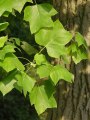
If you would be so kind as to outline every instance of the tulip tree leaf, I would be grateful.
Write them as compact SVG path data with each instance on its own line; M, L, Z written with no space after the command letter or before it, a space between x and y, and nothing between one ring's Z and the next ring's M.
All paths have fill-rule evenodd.
M76 64L80 62L80 61L88 58L88 56L87 52L85 48L81 47L82 48L78 48L76 52L72 53L72 58L73 60Z
M30 101L33 106L34 103L35 109L36 109L38 114L40 114L44 112L47 108L50 108L57 107L57 105L54 97L53 96L53 89L52 91L51 90L50 87L50 86L49 84L46 88L45 85L40 85L42 86L35 86L31 92L30 97ZM47 93L47 91L50 91L51 91L51 92L49 93L51 94Z
M38 31L39 30L41 29L39 28L48 27L52 27L53 25L53 21L51 20L51 16L55 15L57 12L56 11L50 4L44 3L45 4L40 4L36 5L38 4L35 5L26 7L24 11L24 18L25 20L30 22L30 27L31 33L34 33Z
M80 33L76 33L75 40L76 41L72 42L72 44L68 47L68 51L70 55L71 55L73 60L75 63L76 64L83 60L88 58L87 49L87 45L83 37Z
M47 65L42 65L37 68L37 73L40 77L41 78L49 77L51 71L53 67L53 66L49 64Z
M14 49L15 47L11 45L6 45L5 48L4 46L2 50L0 50L0 60L4 60L4 58L7 53L12 53L16 51Z
M60 79L62 79L68 82L71 82L71 84L74 77L72 73L71 73L65 68L59 65L58 65L54 67L51 72L50 75L51 78L55 85L56 84L57 84Z
M20 73L16 75L16 79L18 80L17 85L18 83L18 86L22 87L22 89L24 93L25 97L28 91L30 93L35 84L36 81L25 73L26 72L18 72Z
M4 79L0 81L0 91L1 91L3 95L5 95L11 91L14 87L14 84L17 82L14 77L17 73L17 71L13 71L9 73Z
M37 65L45 64L49 64L48 63L46 59L45 55L41 54L36 54L34 57L34 59Z
M1 82L0 83L0 90L3 94L4 95L10 92L14 87L13 85L17 82L14 80L12 80L12 81L5 85L3 82L5 81Z
M54 28L50 30L49 28L49 30L45 29L41 29L35 36L35 39L38 44L46 47L47 51L49 55L49 56L53 57L58 58L61 56L59 55L63 55L67 53L66 50L65 46L69 41L70 43L70 41L72 38L72 34L64 29L60 22L58 21L60 20L58 20L54 22Z
M55 90L58 82L60 81L58 80L64 80L71 83L73 82L74 77L72 73L70 73L68 69L63 67L70 63L72 59L76 64L80 62L81 60L86 59L87 59L87 45L84 38L80 33L76 32L75 36L72 35L69 31L65 30L63 26L60 22L59 20L53 21L55 20L51 17L58 13L57 12L53 7L53 6L47 3L39 4L37 4L37 0L0 0L0 21L1 19L0 26L0 69L1 73L0 80L0 91L1 91L3 95L5 95L15 88L25 95L25 97L29 95L31 105L34 105L36 110L39 115L43 113L47 108L52 108L57 107L56 101L54 97ZM20 61L19 58L26 59L26 61ZM10 15L8 19L7 18L10 13ZM30 27L30 31L28 31L29 29ZM63 66L61 65L63 62ZM24 33L23 31L24 28Z
M3 61L0 61L0 66L5 70L8 72L9 72L15 69L16 68L23 71L25 69L23 65L16 56L12 53L8 53L8 55L7 53Z
M20 13L23 7L26 2L32 2L32 0L21 0L23 1L19 0L20 1L16 0L0 0L0 16L6 11L12 12L12 9L18 10Z

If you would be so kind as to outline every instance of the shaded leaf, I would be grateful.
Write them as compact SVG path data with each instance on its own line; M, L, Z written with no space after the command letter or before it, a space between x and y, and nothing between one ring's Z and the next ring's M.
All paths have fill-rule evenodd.
M21 47L28 55L30 55L34 54L38 52L34 47L27 43L28 42L23 41Z
M68 48L67 50L70 55L71 57L72 55L72 58L75 63L76 64L80 62L80 61L88 58L88 53L85 46L84 47L83 43L79 43L79 47L77 43L78 42L73 42Z
M78 45L78 47L82 45L87 49L87 45L85 40L83 36L78 32L77 32L75 36L75 40L77 41Z
M14 84L17 82L14 78L14 77L17 73L17 71L13 71L9 73L4 79L0 81L0 91L1 91L3 95L5 95L11 91L14 87Z
M85 48L81 47L82 48L78 48L77 51L72 54L72 58L73 60L76 64L80 62L80 61L88 58L88 56L87 52Z
M6 29L8 27L9 23L7 22L3 22L5 23L0 23L0 31L2 31Z

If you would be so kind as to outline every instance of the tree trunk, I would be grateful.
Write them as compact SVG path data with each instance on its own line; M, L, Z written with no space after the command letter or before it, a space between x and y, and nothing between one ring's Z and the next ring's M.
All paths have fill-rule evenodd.
M54 109L49 111L47 117L46 116L45 120L90 120L90 59L83 61L79 64L75 65L72 61L69 67L71 69L75 76L75 80L73 84L69 84L63 81L60 82L57 89L57 93L56 97L58 105L57 109ZM89 47L90 45L90 0L53 0L54 7L56 8L59 13L58 14L55 18L59 18L62 23L65 27L65 28L69 30L73 33L76 31L79 31L85 38L88 45Z

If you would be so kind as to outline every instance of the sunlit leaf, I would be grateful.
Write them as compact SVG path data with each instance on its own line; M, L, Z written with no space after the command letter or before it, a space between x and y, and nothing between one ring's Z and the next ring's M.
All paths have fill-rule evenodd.
M7 36L2 36L4 37L0 37L0 48L3 47L8 38Z
M32 0L21 0L23 1L19 0L0 0L0 16L6 11L12 12L12 9L15 9L19 11L20 13L22 9L23 8L25 3L28 2L32 2Z
M0 66L5 70L8 72L14 70L16 68L23 71L25 69L23 65L16 56L12 53L8 53L7 55L6 53L5 59L2 61L0 61Z
M34 57L34 59L37 65L46 64L48 64L47 59L46 61L45 55L41 54L36 54Z
M28 91L30 93L35 84L36 81L25 73L26 72L20 72L20 73L16 75L17 80L18 80L17 84L19 85L17 86L21 86L23 90L25 97Z
M53 89L50 89L50 85L52 84L48 83L46 84L48 84L46 88L45 85L37 86L35 86L31 92L30 96L30 100L32 105L34 104L38 114L40 114L44 112L47 108L50 108L57 107L57 105L54 97L53 96ZM46 92L49 91L51 92Z
M26 7L24 11L24 18L25 20L30 22L30 25L31 33L33 33L37 32L40 28L47 27L53 27L53 21L51 20L51 16L55 15L57 13L55 9L49 4L47 3L43 3L45 4L38 4L31 6Z
M7 45L1 50L0 51L0 60L4 60L5 55L8 53L16 52L15 51L14 49L15 47L11 45Z
M64 80L68 82L71 82L72 83L74 77L72 73L71 73L65 68L59 65L58 65L54 67L51 72L50 75L51 78L55 85L56 84L57 84L59 80L63 79Z
M35 35L35 39L38 44L46 47L47 51L49 55L49 56L53 57L58 58L61 56L59 55L63 55L67 53L65 46L72 38L72 34L64 29L60 22L58 21L60 20L58 20L54 22L54 28L52 29L47 30L49 29L42 29Z
M49 64L47 65L42 65L37 68L37 73L40 77L41 78L48 77L49 76L51 71L53 67L53 66Z

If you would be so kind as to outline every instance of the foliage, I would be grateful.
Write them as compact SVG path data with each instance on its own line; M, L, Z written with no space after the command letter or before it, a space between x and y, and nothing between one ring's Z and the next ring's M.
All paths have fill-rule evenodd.
M65 65L52 63L52 60L63 60L64 64L69 64L70 60L73 59L73 60L76 64L80 62L81 60L86 59L87 59L87 46L85 41L83 37L80 33L76 33L74 37L69 31L65 30L63 26L60 22L59 20L54 21L51 17L58 13L57 12L51 5L47 3L39 4L33 3L33 1L31 0L24 0L20 1L14 0L10 0L4 1L6 0L1 0L0 3L0 18L2 21L0 24L0 30L1 34L0 41L0 66L2 70L6 72L1 75L4 76L0 81L0 91L1 91L3 95L5 95L11 91L14 88L20 91L21 93L23 91L25 98L28 94L30 99L31 105L35 104L34 105L37 112L39 114L43 113L47 108L50 108L57 107L56 101L54 97L55 89L56 85L57 85L59 80L64 80L71 83L73 82L74 78L73 74L66 68L65 69ZM23 26L30 28L29 34L30 36L29 40L27 41L28 36L27 36L26 31L27 29L24 30L24 35L25 33L27 37L25 39L21 39L20 37L12 36L12 30L10 34L11 22L13 27L14 25L14 20L9 19L11 15L12 17L11 18L19 19L18 20L22 19L22 22ZM22 56L24 52L29 57L25 57L21 56L22 53Z

